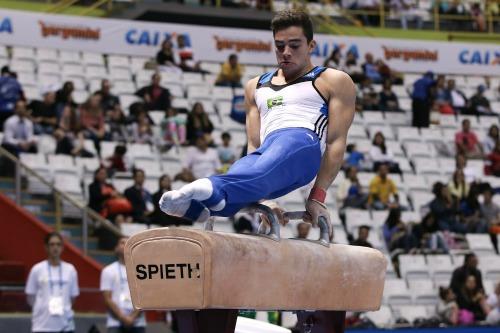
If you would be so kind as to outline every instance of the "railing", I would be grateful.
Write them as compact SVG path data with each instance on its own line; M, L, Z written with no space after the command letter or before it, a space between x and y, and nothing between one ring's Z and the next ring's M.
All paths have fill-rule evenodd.
M91 5L86 7L80 12L77 14L84 16L89 14L93 11L100 8L104 8L108 12L113 9L113 0L98 0ZM78 3L81 0L62 0L57 2L46 10L47 13L59 13ZM52 3L52 0L47 2Z
M36 183L38 185L38 189L42 188L47 194L49 198L53 198L54 202L55 216L55 229L62 232L63 226L63 219L66 218L81 220L81 230L82 250L84 254L88 254L89 230L97 227L107 229L118 236L122 235L120 229L111 222L105 219L90 208L86 207L84 203L79 202L66 193L59 190L49 181L23 163L17 158L0 146L0 157L8 161L15 166L14 181L14 199L17 204L21 206L25 206L22 198L23 192L24 179L28 180L28 187Z

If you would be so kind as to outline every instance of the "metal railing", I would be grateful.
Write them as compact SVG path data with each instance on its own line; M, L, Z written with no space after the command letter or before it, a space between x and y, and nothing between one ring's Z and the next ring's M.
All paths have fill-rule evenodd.
M113 0L99 0L86 7L80 12L77 14L82 16L89 15L93 11L100 8L104 9L109 13L113 8ZM74 5L77 5L80 0L62 0L55 3L44 12L51 13L59 13L65 10ZM52 1L47 1L50 3Z
M83 254L88 254L89 230L96 228L104 228L116 235L121 237L121 231L114 224L86 206L85 204L76 200L68 194L56 188L52 183L37 172L26 165L13 155L0 146L0 159L4 159L3 163L7 162L14 166L14 200L20 206L30 208L25 204L26 200L23 200L23 192L29 193L30 185L34 186L37 185L38 193L44 192L48 198L54 200L55 220L55 230L60 232L63 231L63 219L70 218L73 220L80 221L81 232L82 250ZM78 227L78 224L71 227ZM27 187L28 192L24 187Z

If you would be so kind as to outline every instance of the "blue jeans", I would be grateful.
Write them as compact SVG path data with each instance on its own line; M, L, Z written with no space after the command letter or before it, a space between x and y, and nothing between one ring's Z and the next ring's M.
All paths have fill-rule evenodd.
M195 220L204 207L212 207L225 198L226 206L220 211L211 211L212 216L231 216L243 208L262 199L272 199L280 197L311 182L318 173L321 161L321 152L319 139L314 132L304 128L291 128L278 130L270 134L257 150L234 163L226 174L217 175L209 177L213 187L213 195L200 203L193 200L186 216Z

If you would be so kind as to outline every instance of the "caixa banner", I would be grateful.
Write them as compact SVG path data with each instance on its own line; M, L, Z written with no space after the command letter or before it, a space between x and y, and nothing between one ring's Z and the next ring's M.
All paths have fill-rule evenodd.
M184 45L192 49L196 60L223 62L232 53L238 54L241 63L252 64L274 65L275 61L273 38L271 31L200 26L112 19L106 19L24 12L8 10L0 10L0 44L85 51L90 52L136 56L154 57L165 39L171 40L175 49L178 45L177 41L182 38ZM340 49L343 56L348 52L352 52L357 58L359 63L364 62L364 55L369 52L377 59L381 59L394 69L407 72L423 72L431 70L437 73L449 73L483 75L500 75L500 45L490 44L442 42L352 37L316 34L314 39L318 42L312 53L313 62L319 66L335 49Z

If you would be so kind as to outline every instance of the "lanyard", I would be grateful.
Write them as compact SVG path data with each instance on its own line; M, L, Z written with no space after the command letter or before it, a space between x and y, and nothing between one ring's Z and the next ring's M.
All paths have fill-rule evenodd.
M53 282L51 272L50 262L47 262L48 272L49 277L50 293L53 294ZM60 263L59 268L59 286L61 292L63 287L62 272L62 263Z
M119 262L118 265L118 272L120 280L120 286L123 286L124 284L128 284L127 281L127 279L123 277L121 266L122 266Z

